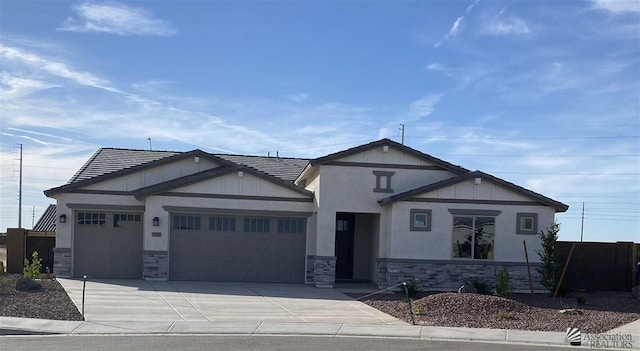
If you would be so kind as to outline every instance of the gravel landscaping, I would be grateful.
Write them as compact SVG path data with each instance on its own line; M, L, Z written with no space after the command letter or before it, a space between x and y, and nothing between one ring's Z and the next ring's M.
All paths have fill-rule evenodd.
M640 318L640 300L634 298L631 292L599 292L579 294L584 298L584 304L578 304L577 296L554 299L546 294L512 294L505 298L495 296L469 293L439 293L423 294L413 302L416 324L434 326L511 329L543 331L566 331L566 327L577 327L584 333L602 333L633 321ZM368 297L360 300L377 309L407 322L411 322L408 305L402 294L387 294ZM577 309L566 314L559 313L564 309ZM351 294L355 299L359 295Z
M16 281L22 276L18 274L6 274L0 276L0 316L33 318L57 320L66 320L79 321L83 320L82 316L65 291L59 283L53 279L43 279L39 281L42 285L42 289L31 292L23 292L15 289Z

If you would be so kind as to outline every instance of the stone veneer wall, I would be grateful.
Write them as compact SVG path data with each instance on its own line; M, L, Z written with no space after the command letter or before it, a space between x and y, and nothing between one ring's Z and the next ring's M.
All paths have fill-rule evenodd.
M70 248L54 248L54 257L53 272L57 277L68 278L72 277L71 266L71 261L72 261Z
M143 251L143 279L163 280L167 280L168 278L169 263L168 258L168 251Z
M510 275L511 291L526 291L530 290L526 263L510 262L438 260L385 259L378 259L378 285L381 289L406 281L417 279L418 286L424 290L438 290L451 291L459 289L464 284L476 280L484 282L491 287L495 287L495 272L506 268ZM531 263L531 273L534 291L545 290L538 282L538 274L536 269L540 264Z
M308 283L314 283L318 287L331 287L335 284L336 256L317 256L309 255L307 258L307 262L306 279Z

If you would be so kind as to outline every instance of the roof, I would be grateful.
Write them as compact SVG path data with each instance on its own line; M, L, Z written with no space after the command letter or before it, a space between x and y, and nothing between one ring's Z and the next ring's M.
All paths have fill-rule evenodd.
M32 230L42 232L52 232L56 231L56 204L50 204L34 226Z
M455 165L401 144L387 138L386 138L369 143L317 158L309 161L310 166L314 166L324 164L352 155L381 146L388 145L421 159L439 166L446 170L450 171L456 174L461 174L469 172L469 170L457 165Z
M451 178L417 188L379 200L378 203L383 206L411 198L433 191L447 187L451 185L457 184L470 179L481 178L502 186L524 196L543 204L554 208L558 212L565 212L569 206L563 203L559 202L540 194L524 188L515 184L477 170Z
M295 158L265 157L261 156L232 155L221 154L215 154L216 156L234 163L248 166L262 172L276 177L289 182L293 182L309 162L309 159Z

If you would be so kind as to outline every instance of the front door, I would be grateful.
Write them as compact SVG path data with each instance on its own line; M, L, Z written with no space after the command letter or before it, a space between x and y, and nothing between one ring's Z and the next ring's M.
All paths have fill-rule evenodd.
M352 213L336 213L336 220L335 250L336 262L336 279L353 279L354 242L354 233L355 215Z

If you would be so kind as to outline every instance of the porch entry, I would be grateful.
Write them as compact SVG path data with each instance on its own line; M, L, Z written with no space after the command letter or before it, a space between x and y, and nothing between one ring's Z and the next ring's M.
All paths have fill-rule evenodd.
M336 212L335 235L336 277L336 280L363 281L370 281L375 282L376 262L378 255L377 243L378 231L378 223L379 215L375 214L352 213L344 212Z

